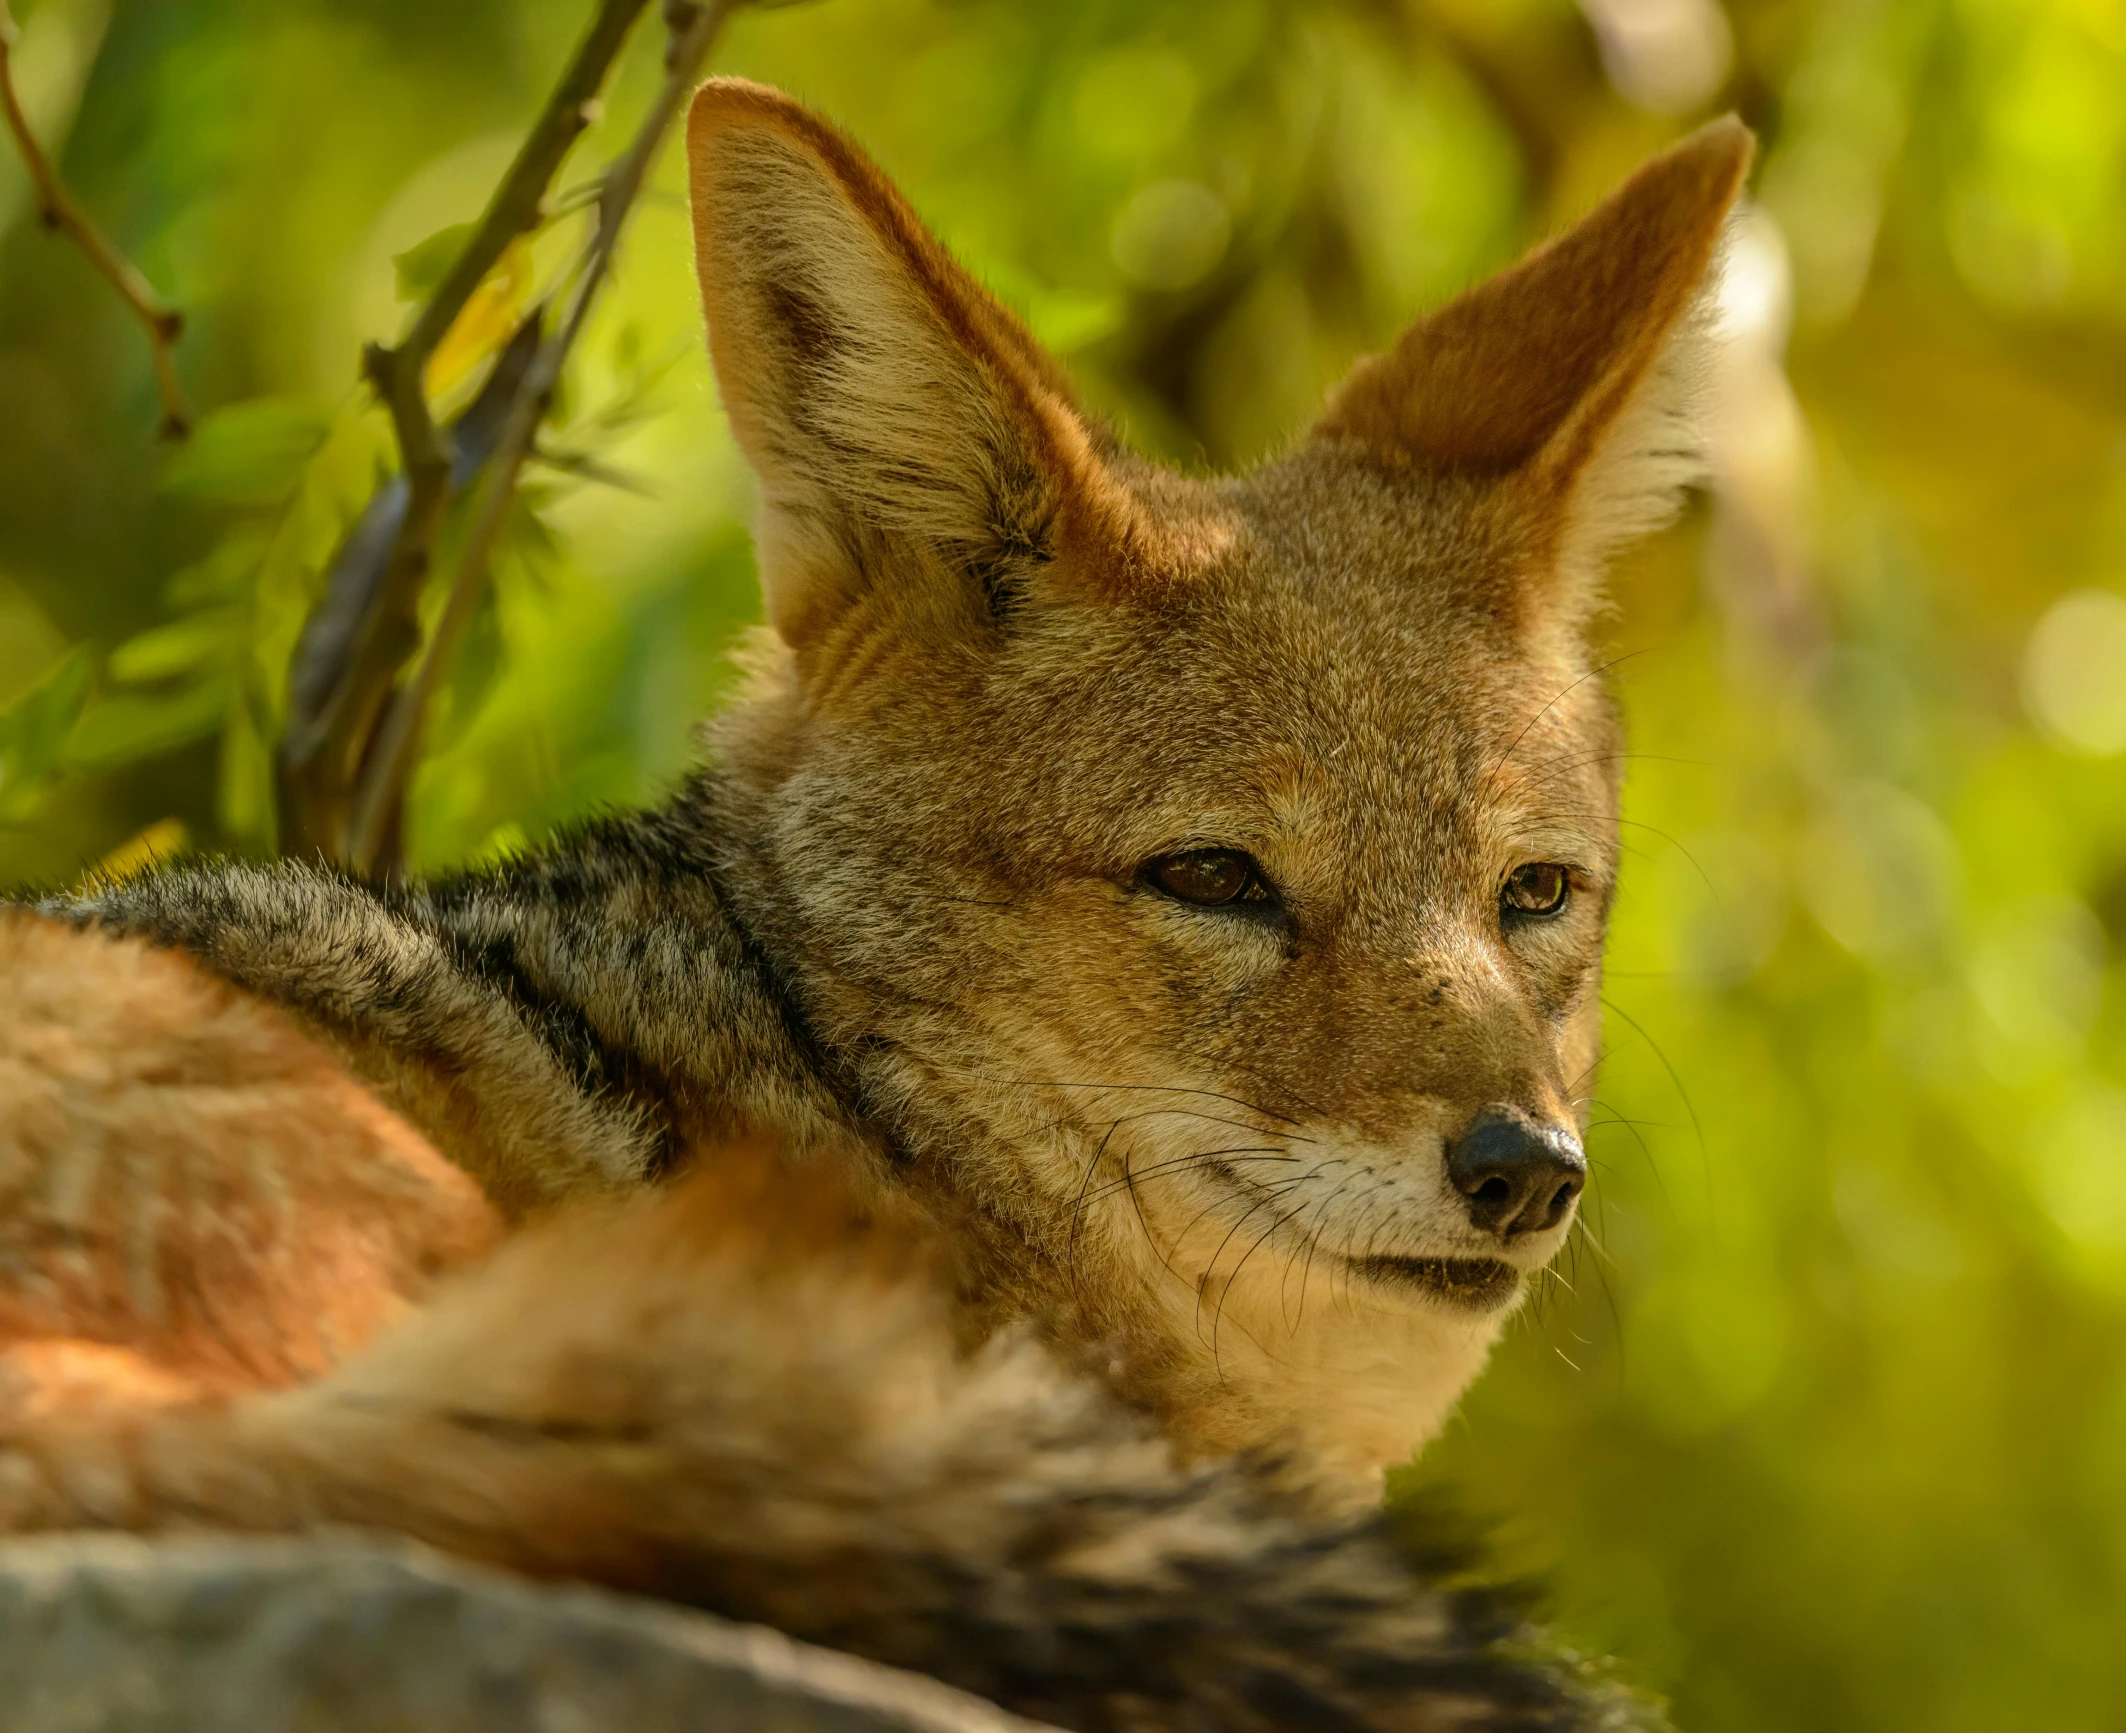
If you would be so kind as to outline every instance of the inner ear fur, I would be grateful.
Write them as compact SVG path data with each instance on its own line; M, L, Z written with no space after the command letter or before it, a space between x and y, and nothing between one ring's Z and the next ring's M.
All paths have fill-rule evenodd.
M1692 413L1708 325L1703 310L1707 281L1753 153L1751 133L1730 116L1711 123L1647 164L1577 225L1507 270L1413 324L1387 353L1362 361L1331 397L1315 434L1356 446L1377 463L1443 473L1512 478L1514 494L1547 525L1555 546L1547 566L1584 579L1614 544L1663 523L1704 464Z
M770 621L795 646L835 629L854 605L867 601L901 614L1001 610L1015 580L1066 555L1074 570L1112 573L1127 566L1134 526L1131 497L1107 465L1060 369L1016 319L952 260L878 168L842 133L782 93L740 79L713 79L698 92L690 113L688 142L694 234L712 355L729 419L761 486L760 555Z

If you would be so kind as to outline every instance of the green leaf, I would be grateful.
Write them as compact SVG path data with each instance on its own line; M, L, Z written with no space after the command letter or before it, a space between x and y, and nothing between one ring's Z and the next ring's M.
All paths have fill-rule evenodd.
M464 735L492 692L505 667L506 651L493 590L491 586L476 610L456 660L443 683L436 712L429 721L429 752L446 751Z
M0 823L22 823L34 815L59 771L68 735L81 713L89 688L92 660L87 647L78 645L0 712Z
M136 635L111 653L106 667L111 679L130 684L143 683L193 671L207 664L228 662L237 653L249 617L241 608L227 607L206 610Z
M476 227L473 222L460 222L440 230L393 258L398 296L401 301L424 302L441 283L462 254Z
M226 679L205 680L169 695L119 694L101 699L82 714L66 744L66 759L75 766L97 769L133 762L201 739L216 732L224 720L230 696Z
M562 558L563 546L541 508L549 501L546 487L536 484L520 487L498 538L495 557L498 571L529 580L535 589L545 590L548 578Z
M223 829L232 836L248 838L270 848L275 835L275 767L272 747L262 735L249 705L232 705L221 739L217 810Z
M533 455L552 470L589 483L606 486L644 498L655 498L655 491L651 483L639 473L612 466L582 451L566 449L541 449Z
M331 429L333 411L309 399L291 397L264 397L235 404L207 416L167 463L159 483L164 492L232 504L271 504L290 494Z
M176 571L166 580L162 594L172 613L188 613L213 604L241 602L248 594L261 561L274 540L272 527L252 517L235 519L229 532L199 560Z

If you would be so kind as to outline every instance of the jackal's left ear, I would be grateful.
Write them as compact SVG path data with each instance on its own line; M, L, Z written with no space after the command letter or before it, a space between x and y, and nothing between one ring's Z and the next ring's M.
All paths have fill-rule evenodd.
M691 110L688 141L696 250L712 352L727 414L762 487L758 535L769 619L791 645L848 640L847 618L948 622L993 610L1031 573L1071 553L1075 571L1114 573L1136 518L1132 496L1112 478L1060 369L1015 318L953 261L879 169L833 126L782 93L739 79L715 79L701 88Z
M1693 412L1707 342L1706 288L1727 218L1754 152L1750 132L1731 116L1704 127L1640 170L1576 227L1408 329L1388 353L1363 361L1330 399L1316 436L1351 443L1387 466L1502 478L1514 519L1540 532L1538 569L1554 579L1534 592L1546 604L1585 611L1602 558L1618 544L1665 522L1704 461Z

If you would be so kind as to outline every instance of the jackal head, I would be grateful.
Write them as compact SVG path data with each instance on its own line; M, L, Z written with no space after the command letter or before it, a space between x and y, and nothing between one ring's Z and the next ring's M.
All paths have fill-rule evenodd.
M1617 867L1618 728L1586 635L1606 553L1665 518L1698 462L1687 414L1705 281L1751 149L1739 124L1716 123L1649 165L1574 230L1412 327L1387 354L1362 362L1287 453L1238 478L1185 478L1132 457L1081 411L1060 366L939 245L872 163L819 117L763 87L714 81L691 112L692 201L711 345L728 414L759 481L758 551L774 645L754 688L715 736L752 800L753 895L817 1031L916 1174L1009 1231L1021 1290L1049 1284L1086 1333L1118 1342L1141 1388L1198 1438L1222 1445L1294 1430L1326 1460L1361 1467L1404 1456L1438 1426L1524 1285L1567 1236L1586 1171L1580 1145L1597 1053L1601 948Z

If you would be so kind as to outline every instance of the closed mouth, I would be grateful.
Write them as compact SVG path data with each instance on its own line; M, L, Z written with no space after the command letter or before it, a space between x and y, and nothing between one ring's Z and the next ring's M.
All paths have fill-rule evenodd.
M1509 1264L1493 1259L1417 1258L1370 1256L1348 1260L1358 1274L1385 1285L1416 1288L1449 1304L1472 1311L1492 1311L1507 1305L1518 1293L1521 1273Z

